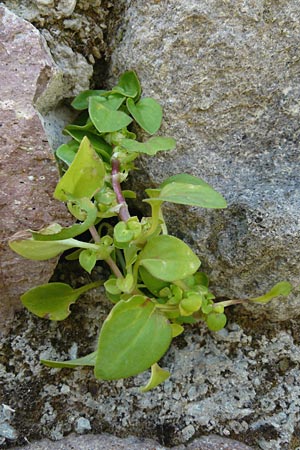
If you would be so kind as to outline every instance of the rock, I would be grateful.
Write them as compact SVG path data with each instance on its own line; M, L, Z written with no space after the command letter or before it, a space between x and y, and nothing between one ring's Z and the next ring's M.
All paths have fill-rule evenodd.
M3 6L0 6L0 11L1 95L0 108L1 112L0 161L0 203L1 207L0 230L1 253L0 278L1 299L0 308L0 333L6 330L13 315L13 311L20 308L19 296L30 287L48 281L53 272L57 259L45 262L29 261L19 257L8 249L7 241L15 232L26 229L39 229L46 223L57 221L65 225L70 221L66 208L51 197L58 179L58 173L53 154L49 146L38 112L33 105L43 98L45 110L49 109L60 100L63 90L62 74L55 65L40 34L32 25L16 16Z
M75 435L71 435L59 442L52 442L47 439L46 440L38 441L27 446L24 448L27 450L71 450L75 449L86 450L167 450L169 449L174 450L251 450L251 448L243 444L233 440L224 438L217 436L207 436L197 439L187 446L182 445L174 447L165 447L156 442L151 439L145 439L132 436L125 438L120 438L107 434L102 434L98 435L87 435L79 437ZM24 447L16 447L11 450L22 450Z
M253 316L265 315L272 320L285 320L299 315L300 231L299 215L300 203L299 101L300 95L297 57L299 45L300 19L299 7L297 0L286 0L282 3L243 2L181 0L144 2L127 0L122 39L115 46L110 67L111 83L126 69L135 69L141 81L145 96L154 96L164 106L164 120L162 132L177 138L177 151L154 158L145 157L140 160L141 171L135 173L132 183L140 193L149 185L155 186L168 176L182 172L202 177L222 193L228 201L228 209L223 211L200 210L169 205L165 209L170 231L185 239L197 252L203 263L203 269L209 272L215 294L220 297L233 298L245 298L260 295L282 280L290 280L296 289L288 302L275 302L265 307L249 307Z

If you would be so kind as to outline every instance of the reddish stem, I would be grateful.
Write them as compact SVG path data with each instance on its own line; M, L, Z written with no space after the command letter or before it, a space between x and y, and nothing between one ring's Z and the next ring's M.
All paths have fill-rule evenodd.
M126 222L130 217L127 204L124 197L122 193L120 182L120 163L118 159L114 158L112 160L112 183L113 189L116 195L117 201L120 206L119 212L119 216L121 220Z

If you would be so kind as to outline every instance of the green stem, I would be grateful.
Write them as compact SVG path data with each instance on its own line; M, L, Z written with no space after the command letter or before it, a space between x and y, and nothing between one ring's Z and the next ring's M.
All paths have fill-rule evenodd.
M226 307L237 304L240 304L248 301L249 300L234 299L232 300L225 301L219 302L214 304L215 307L220 306Z
M91 283L76 289L76 292L82 294L89 290L96 288L103 285L104 283L104 281L98 281Z
M89 227L89 230L91 235L93 239L96 243L99 242L100 242L100 237L95 226L93 225Z
M105 261L109 266L112 271L117 278L124 278L123 274L122 274L117 265L113 260L111 257L108 257Z

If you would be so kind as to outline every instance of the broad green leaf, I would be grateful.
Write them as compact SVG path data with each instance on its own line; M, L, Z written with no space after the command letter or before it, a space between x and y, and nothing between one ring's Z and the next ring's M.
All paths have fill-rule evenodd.
M130 139L123 139L121 142L121 146L125 148L128 152L144 153L150 155L155 155L157 152L171 150L175 148L176 143L175 139L168 137L154 137L143 143Z
M149 273L156 278L170 282L182 279L195 273L198 269L200 265L200 260L190 248L181 240L175 237L167 235L161 235L153 238L148 242L140 253L138 260L140 265L146 268Z
M68 125L64 128L63 133L65 135L69 135L73 137L73 133L75 136L75 132L80 132L78 131L85 132L89 132L87 131L93 132L94 128L95 129L92 121L91 121L89 117L86 122L87 123L79 124L72 124Z
M98 97L105 93L108 91L102 90L87 90L80 93L80 94L75 97L71 104L71 106L75 109L79 110L83 110L88 108L89 98L93 96L94 96Z
M137 98L140 96L141 92L141 88L140 83L134 71L126 71L126 72L122 74L117 85L112 90L113 92L117 92L123 95L124 96L133 98Z
M73 161L77 152L79 147L79 143L75 140L71 140L71 141L65 144L63 144L59 147L58 148L55 153L57 157L67 164L69 166Z
M90 250L86 249L82 251L81 252L79 256L79 262L82 268L88 272L90 274L95 265L97 261L97 257L95 252L94 252Z
M96 378L108 380L118 379L136 375L141 372L147 369L161 358L167 350L171 342L172 336L172 332L171 327L167 319L159 312L155 309L155 305L146 297L138 295L131 297L128 301L121 300L114 307L105 321L100 332L95 369L95 374Z
M222 313L211 313L207 316L206 321L207 325L210 330L213 331L218 331L224 328L226 324L227 320L226 315Z
M99 157L92 147L87 137L84 137L81 143L78 151L72 163L66 172L60 180L54 192L54 198L63 201L67 201L70 197L79 199L86 197L90 199L104 184L105 170L103 162Z
M58 240L52 241L37 241L30 237L28 232L26 236L23 233L14 235L12 239L9 243L10 248L15 252L25 258L32 260L46 260L57 256L67 250L75 247L96 249L98 248L95 244L91 244L83 242L73 239Z
M113 93L106 96L104 104L105 107L115 111L118 110L120 106L121 106L125 99L124 96L119 94L120 93Z
M144 393L149 391L165 381L165 380L171 376L170 372L161 368L161 367L156 363L151 366L151 376L149 381L146 386L140 388L140 391Z
M268 292L264 295L256 298L250 299L251 302L264 304L267 303L274 298L278 297L279 296L288 296L292 289L292 285L288 282L284 281L278 283Z
M88 198L83 198L78 200L74 200L72 203L80 208L80 210L85 212L86 216L85 220L80 224L75 224L69 227L64 228L57 224L57 229L53 228L53 224L37 232L31 230L32 236L35 240L44 241L62 240L72 238L79 235L88 230L90 226L94 225L97 218L98 211L96 207Z
M91 283L75 290L69 285L62 283L48 283L31 289L21 296L21 300L24 306L31 312L39 317L58 321L63 320L70 315L70 305L76 302L76 301L80 295L87 291L103 284L103 282L99 282Z
M150 274L143 266L139 266L139 273L143 282L148 290L153 294L157 296L158 296L161 290L169 285L169 283L160 279L158 279Z
M100 133L104 133L117 131L129 125L133 121L128 115L121 111L115 111L105 106L105 104L101 101L95 97L91 97L89 104L89 111L90 117L93 123L97 129Z
M128 98L126 103L128 110L140 127L150 134L155 134L160 127L162 119L162 109L160 105L154 99L150 98L144 98L139 101L136 105L131 98Z
M166 185L162 188L158 197L150 200L145 198L145 202L165 201L173 203L182 204L201 207L206 208L225 208L227 205L225 200L222 195L209 186L181 183L177 182L173 182Z
M77 147L78 149L79 144L85 136L88 138L94 149L105 161L109 162L111 155L112 151L112 147L103 139L98 135L92 132L84 130L80 130L76 129L77 130L71 130L66 132L69 134L78 142Z
M71 360L63 361L57 361L41 359L40 362L45 365L49 367L56 368L74 368L80 366L93 366L95 365L96 357L96 352L92 352L86 356Z
M194 176L189 174L184 173L180 173L172 176L168 178L162 183L160 184L159 188L161 189L168 184L175 182L181 183L198 185L210 187L210 185L200 178Z

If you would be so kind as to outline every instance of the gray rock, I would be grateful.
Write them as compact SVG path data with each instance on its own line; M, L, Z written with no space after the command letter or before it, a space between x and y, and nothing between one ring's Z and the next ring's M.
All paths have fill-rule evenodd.
M62 75L53 62L48 51L44 40L39 33L32 25L16 16L3 6L0 6L0 13L1 93L0 108L1 112L0 161L0 203L1 207L0 230L0 276L1 301L0 308L0 333L6 332L14 310L20 308L19 296L30 287L48 281L53 272L57 259L45 262L27 261L11 252L7 244L8 240L14 233L28 228L39 229L46 223L57 221L66 225L70 220L65 207L51 197L58 178L58 171L38 113L33 104L38 102L41 96L44 100L44 109L50 109L61 97L63 90Z
M125 438L120 438L107 434L99 435L87 435L79 437L75 435L71 435L59 442L52 442L47 439L33 443L24 448L27 450L73 450L74 448L82 450L169 450L167 449L175 450L251 450L250 447L234 440L212 435L203 437L194 441L190 444L171 447L162 446L157 442L151 439L144 439L132 436ZM16 447L12 450L22 450L24 447Z
M132 0L126 2L122 39L116 43L111 65L112 83L124 69L135 69L141 80L145 96L153 96L163 105L165 113L162 132L178 139L176 152L162 154L157 158L142 158L140 164L142 171L135 173L132 183L140 193L149 183L154 187L168 176L176 173L185 172L204 178L225 196L229 205L226 211L213 211L171 206L165 208L170 231L184 238L197 252L203 262L203 267L210 275L214 292L218 296L230 298L245 298L262 294L279 281L289 279L296 288L299 284L300 260L300 224L299 220L300 200L299 104L300 98L298 56L300 29L300 16L298 0L286 0L282 3L253 1L249 2L199 1L172 0L167 2ZM276 301L265 307L250 307L251 313L257 316L264 314L273 320L285 320L299 315L299 287L289 301L282 304Z

